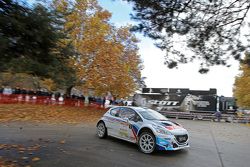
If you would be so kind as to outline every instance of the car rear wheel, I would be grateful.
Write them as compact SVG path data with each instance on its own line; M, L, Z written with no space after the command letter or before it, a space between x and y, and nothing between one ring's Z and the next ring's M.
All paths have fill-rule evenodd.
M97 126L97 134L99 138L105 138L107 135L107 129L104 123L105 122L99 122Z
M139 147L142 152L146 154L148 154L152 153L155 149L156 146L155 137L151 132L144 132L140 135L139 140Z

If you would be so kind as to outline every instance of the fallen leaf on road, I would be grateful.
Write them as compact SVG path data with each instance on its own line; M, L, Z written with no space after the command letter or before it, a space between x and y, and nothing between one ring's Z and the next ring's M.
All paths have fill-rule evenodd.
M30 157L21 157L21 159L25 160L29 158Z
M65 140L61 140L60 143L61 144L65 144L67 142Z
M17 149L20 151L26 151L26 148L21 147Z
M32 157L32 161L39 161L41 159L38 157L34 157L33 159Z

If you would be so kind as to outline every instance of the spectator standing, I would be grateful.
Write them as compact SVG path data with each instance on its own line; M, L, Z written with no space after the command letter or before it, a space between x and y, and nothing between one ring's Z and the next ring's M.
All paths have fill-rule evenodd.
M51 96L51 100L52 104L55 104L56 102L55 94L52 94Z
M64 104L64 99L62 94L61 93L59 99L58 97L59 104Z
M24 88L23 87L20 91L21 94L26 94L27 92L28 91Z
M41 89L37 89L36 94L38 96L42 96L42 92Z
M104 96L102 100L102 107L105 108L106 97Z
M2 94L4 89L3 85L0 89L0 94Z
M21 94L21 89L18 87L17 86L14 90L14 94Z
M218 122L220 122L222 116L220 111L216 111L215 114L215 116Z
M3 90L3 94L6 95L11 95L13 92L11 88L9 87L5 87Z

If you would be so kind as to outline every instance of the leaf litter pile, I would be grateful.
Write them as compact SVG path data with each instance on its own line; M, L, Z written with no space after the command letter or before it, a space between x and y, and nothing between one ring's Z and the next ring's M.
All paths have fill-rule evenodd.
M33 122L52 123L67 123L71 124L86 123L91 123L95 122L104 114L106 110L88 107L78 107L56 106L41 105L23 104L0 104L0 123L3 123L17 121Z
M39 123L56 124L71 124L90 123L94 123L107 111L103 109L99 109L88 107L76 107L54 106L41 105L21 104L0 104L0 126L6 125L4 123L19 122ZM50 143L58 143L59 145L63 145L67 142L63 139L59 141L51 141L48 139L40 139L37 141L29 141L30 145L12 144L0 143L0 167L30 167L39 162L40 161L39 152L42 152L41 149L48 147ZM62 152L65 152L65 150L61 148L58 149Z

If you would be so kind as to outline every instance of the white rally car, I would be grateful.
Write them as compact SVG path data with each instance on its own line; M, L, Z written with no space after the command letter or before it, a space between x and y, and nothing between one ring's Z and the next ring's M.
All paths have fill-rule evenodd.
M109 109L97 123L97 134L99 138L104 138L108 135L134 143L138 144L141 151L148 154L156 150L177 150L189 147L189 138L188 131L179 124L171 121L156 111L147 108L135 107L130 107L120 106L118 107L114 107Z

